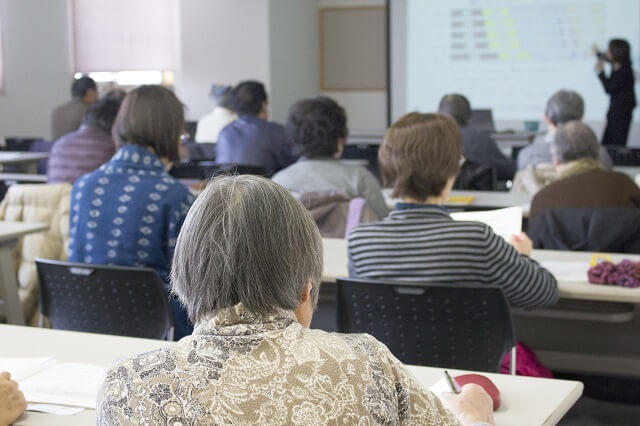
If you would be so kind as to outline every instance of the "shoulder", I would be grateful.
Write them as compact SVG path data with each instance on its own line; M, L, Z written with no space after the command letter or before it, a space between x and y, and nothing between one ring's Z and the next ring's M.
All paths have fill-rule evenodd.
M149 182L150 185L157 191L165 193L165 198L190 204L196 199L191 193L188 187L165 172L159 178Z

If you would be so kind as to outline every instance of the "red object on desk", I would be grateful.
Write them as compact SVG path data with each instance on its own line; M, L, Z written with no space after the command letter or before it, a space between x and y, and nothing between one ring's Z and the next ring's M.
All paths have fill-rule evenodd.
M492 381L488 378L482 375L476 374L464 374L466 375L461 375L454 378L455 382L460 388L467 384L476 384L482 387L489 395L493 401L493 410L496 411L500 406L500 393L498 389Z

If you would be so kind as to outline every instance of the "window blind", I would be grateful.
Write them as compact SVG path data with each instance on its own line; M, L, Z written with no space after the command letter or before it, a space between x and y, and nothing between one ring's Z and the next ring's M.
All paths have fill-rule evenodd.
M76 71L84 73L95 71L173 70L177 64L179 33L178 0L73 0L73 29Z

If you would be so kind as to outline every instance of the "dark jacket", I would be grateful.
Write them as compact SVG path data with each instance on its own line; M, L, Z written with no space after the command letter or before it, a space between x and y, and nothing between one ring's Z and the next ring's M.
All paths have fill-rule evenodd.
M517 168L515 161L509 158L502 153L493 139L485 132L472 128L464 126L460 128L463 137L464 153L465 158L472 162L496 168L498 180L508 180L513 178Z
M216 146L216 164L231 164L263 167L268 174L272 174L293 163L297 158L292 153L291 147L286 141L283 126L279 124L263 120L257 117L247 116L242 116L228 125L220 132Z
M79 177L94 170L109 160L115 152L115 144L110 134L93 126L83 125L78 130L64 136L54 143L48 162L48 183L66 182L72 183Z
M547 209L529 221L528 233L534 244L534 248L543 249L627 253L640 253L640 208L595 207L590 208L565 208Z
M598 75L606 93L610 95L610 106L607 115L607 125L603 137L603 144L626 145L629 130L631 122L633 109L636 107L636 99L634 89L635 80L633 71L631 65L627 64L612 72L608 78L602 71Z
M606 171L601 169L596 169L587 172L566 177L552 183L538 192L532 200L529 218L530 222L547 209L568 208L625 207L640 208L640 189L633 180L623 173Z

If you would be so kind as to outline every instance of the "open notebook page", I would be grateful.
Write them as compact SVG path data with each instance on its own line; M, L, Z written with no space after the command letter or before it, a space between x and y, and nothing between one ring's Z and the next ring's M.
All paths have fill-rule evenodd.
M474 221L484 223L490 227L494 233L502 237L508 242L510 241L512 236L521 233L522 227L523 207L510 207L496 210L464 212L456 212L451 214L452 218L457 221Z

